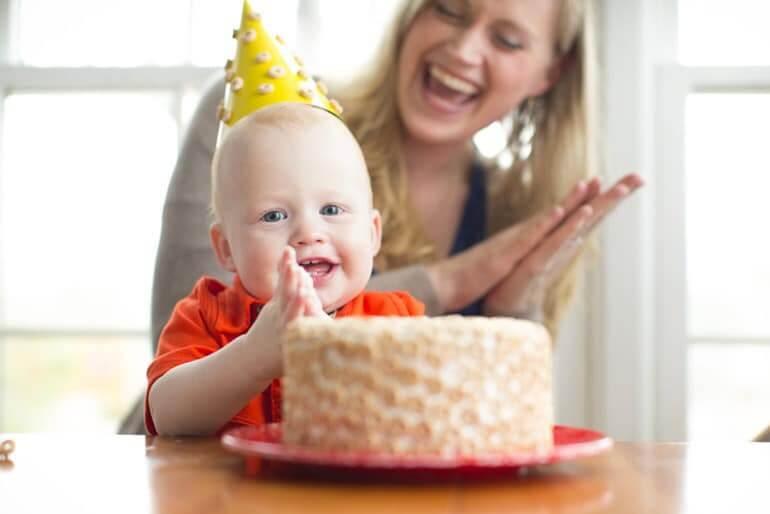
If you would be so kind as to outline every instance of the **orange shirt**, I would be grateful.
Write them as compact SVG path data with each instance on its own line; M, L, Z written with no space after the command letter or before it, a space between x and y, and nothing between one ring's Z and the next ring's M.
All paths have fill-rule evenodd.
M174 367L209 355L226 345L239 336L247 332L265 304L251 296L236 276L232 286L228 286L210 277L203 277L198 281L190 294L176 305L170 319L160 336L156 355L147 371L148 385L145 397L145 424L148 434L157 434L148 406L149 391L156 380ZM424 305L405 292L362 292L337 311L336 317L351 316L419 316L424 314ZM224 428L234 425L256 425L280 420L281 412L280 380L274 379L272 384L237 413Z

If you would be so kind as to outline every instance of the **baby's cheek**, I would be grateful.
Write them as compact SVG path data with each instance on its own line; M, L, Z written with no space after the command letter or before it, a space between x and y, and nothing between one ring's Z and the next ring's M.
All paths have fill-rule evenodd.
M242 280L248 283L250 291L254 296L260 299L268 300L274 296L279 281L278 260L269 258L264 255L251 255L248 260L248 271L244 273L240 273Z

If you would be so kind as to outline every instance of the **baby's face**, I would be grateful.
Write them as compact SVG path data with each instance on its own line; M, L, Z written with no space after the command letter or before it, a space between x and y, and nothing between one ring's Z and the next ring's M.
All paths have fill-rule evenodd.
M271 298L277 281L277 264L283 250L288 244L295 249L298 262L310 275L325 310L329 311L339 308L363 290L371 274L374 257L380 245L380 218L371 205L371 194L366 167L357 144L341 124L326 113L320 113L328 119L299 126L257 128L245 144L236 145L230 155L223 155L219 196L221 227L228 243L231 256L231 270L237 272L247 290L262 301Z

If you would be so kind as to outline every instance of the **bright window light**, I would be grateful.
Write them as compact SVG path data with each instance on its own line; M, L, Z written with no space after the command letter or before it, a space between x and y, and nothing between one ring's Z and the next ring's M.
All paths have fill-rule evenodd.
M679 0L679 39L680 61L687 65L714 65L731 66L770 65L770 39L767 28L770 17L770 3L766 0L733 0L729 2L722 0Z
M178 128L170 113L170 96L159 93L93 93L14 94L6 98L2 164L3 186L0 195L2 258L0 264L2 323L7 327L36 329L147 330L151 284L163 199L177 153Z
M38 66L110 66L169 65L183 62L187 49L189 0L135 0L124 4L100 0L73 0L61 1L39 0L24 0L18 2L19 8L18 28L19 32L18 52L21 63Z
M767 194L770 189L770 156L767 152L767 140L770 133L770 94L725 94L709 93L689 95L686 106L686 192L687 267L689 334L694 337L766 337L770 341L770 318L768 314L767 293L770 289L770 239L765 237L770 211Z

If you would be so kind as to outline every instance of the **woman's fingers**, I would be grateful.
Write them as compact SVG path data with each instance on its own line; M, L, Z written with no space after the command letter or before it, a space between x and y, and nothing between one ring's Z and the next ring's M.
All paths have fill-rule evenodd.
M591 200L579 207L577 211L567 215L565 221L546 238L526 259L526 266L532 273L546 273L557 271L567 263L575 254L583 242L585 235L589 232L626 197L643 185L642 178L635 174L630 174L621 178L608 190L601 192L599 180L593 180L586 186L587 191L583 198Z
M601 192L601 182L599 178L595 177L585 181L582 180L576 184L570 192L560 203L564 209L567 216L582 205L591 201Z
M605 192L601 192L601 183L597 180L591 180L583 186L579 185L560 203L567 212L561 224L543 237L535 248L521 260L519 264L490 293L484 303L488 312L513 314L517 315L541 308L545 292L552 282L577 253L582 245L586 234L594 227L625 198L644 184L639 175L631 174L621 179Z
M547 266L559 266L564 255L573 255L582 242L582 237L626 196L642 184L641 179L636 175L628 175L605 193L601 193L601 181L597 178L579 182L559 204L536 215L528 220L509 227L471 249L428 268L428 272L440 303L447 310L456 310L476 300L486 294L510 274L518 274L517 282L521 280L522 274L535 273ZM567 246L558 259L552 260L563 246Z
M594 211L591 205L583 205L569 217L560 227L555 230L530 254L526 258L522 266L529 275L548 275L557 270L568 260L560 257L567 255L573 255L575 251L583 242L583 235L585 228L593 217Z
M640 176L636 174L628 174L616 182L613 186L603 193L595 198L590 204L594 211L593 217L585 228L585 233L589 232L620 204L620 202L643 185L644 183Z
M518 223L501 231L492 237L459 254L440 261L426 268L428 275L440 304L445 312L457 310L479 299L484 295L514 269L519 262L538 245L545 236L563 221L565 213L563 206L559 205L546 210L525 222Z
M509 239L507 248L504 253L506 260L511 268L517 264L519 260L532 251L543 239L549 233L561 224L564 220L567 212L563 206L559 205L544 212L525 222L521 225L515 225L507 230Z
M505 315L540 321L542 321L542 311L545 294L554 273L568 261L564 256L568 253L573 255L580 244L580 233L592 215L593 209L588 205L582 205L569 216L559 227L554 230L503 279L490 291L485 300L485 311L492 315Z

